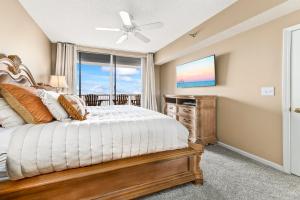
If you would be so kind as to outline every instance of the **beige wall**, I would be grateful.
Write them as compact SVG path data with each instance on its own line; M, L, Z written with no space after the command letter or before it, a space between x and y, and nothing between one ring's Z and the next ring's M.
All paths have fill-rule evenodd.
M218 137L219 141L246 151L282 165L282 128L281 105L281 68L282 46L282 29L296 24L300 24L300 10L289 15L221 42L204 49L161 66L160 75L161 94L189 94L200 95L205 94L218 95L218 113L217 123ZM176 65L206 56L212 54L216 54L217 87L182 89L177 89L175 85L176 71ZM276 97L262 97L259 89L263 86L275 86L276 90Z
M20 56L24 64L32 71L33 75L37 81L47 81L50 74L51 56L51 48L49 40L46 36L32 19L25 11L17 0L0 0L1 7L0 18L1 29L0 30L0 53L8 55L12 54Z
M195 38L190 37L189 34L185 34L173 42L158 51L155 56L155 60L156 64L164 63L178 57L176 54L181 54L176 50L181 49L182 51L187 49L196 43L204 40L218 33L226 30L229 28L239 24L265 11L281 4L288 0L269 0L265 1L259 0L239 0L221 12L212 17L189 32L189 33L193 33L197 32L197 37Z

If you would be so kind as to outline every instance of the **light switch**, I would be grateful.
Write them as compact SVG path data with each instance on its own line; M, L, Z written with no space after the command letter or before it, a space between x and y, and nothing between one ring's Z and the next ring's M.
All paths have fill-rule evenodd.
M261 96L275 96L275 87L262 87L261 90Z

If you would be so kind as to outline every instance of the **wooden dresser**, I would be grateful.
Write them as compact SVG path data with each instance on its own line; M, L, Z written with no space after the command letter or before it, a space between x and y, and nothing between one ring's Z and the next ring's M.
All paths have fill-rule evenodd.
M217 96L197 96L175 95L164 95L164 114L174 118L180 122L189 130L190 135L189 139L193 141L197 140L200 141L203 145L212 144L216 142L216 102Z

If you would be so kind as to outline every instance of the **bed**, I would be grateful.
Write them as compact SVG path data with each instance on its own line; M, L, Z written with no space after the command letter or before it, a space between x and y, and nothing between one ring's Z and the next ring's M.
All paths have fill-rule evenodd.
M203 151L203 145L188 140L188 131L175 120L161 114L141 108L126 106L114 106L112 107L89 107L90 114L88 120L81 122L72 120L61 122L55 121L47 124L35 125L29 124L4 130L0 128L0 151L6 153L6 159L7 173L11 179L4 177L0 178L0 199L57 199L61 198L70 199L130 199L142 196L184 183L191 182L202 185L203 181L202 172L200 168L200 158ZM30 72L21 62L17 56L8 56L0 59L0 83L7 82L12 82L24 85L36 86L36 84ZM0 165L0 173L4 174L3 169ZM46 139L51 137L51 142Z

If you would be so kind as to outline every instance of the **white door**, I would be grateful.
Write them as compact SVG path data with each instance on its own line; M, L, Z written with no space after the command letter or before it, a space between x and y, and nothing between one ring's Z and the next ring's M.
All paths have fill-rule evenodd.
M292 32L291 59L291 139L291 172L296 175L300 176L300 29L299 29Z

